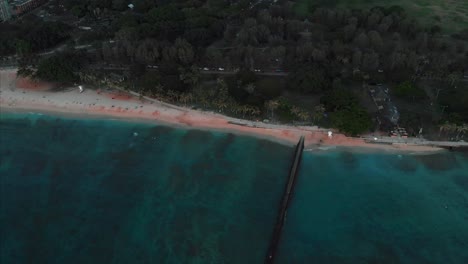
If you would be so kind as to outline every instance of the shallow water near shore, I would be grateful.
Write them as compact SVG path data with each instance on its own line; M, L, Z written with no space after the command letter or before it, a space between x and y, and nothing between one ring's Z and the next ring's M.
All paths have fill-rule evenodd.
M1 263L263 263L289 169L293 148L254 138L230 134L177 129L164 126L107 120L67 118L48 115L8 113L0 115L0 182L1 188L0 235ZM331 151L305 152L294 195L280 242L277 263L468 263L468 185L468 156L451 152L420 156L353 152L337 149Z
M2 207L0 221L2 232L1 241L2 263L223 263L262 262L276 214L272 206L278 204L289 165L291 148L256 139L226 134L174 129L170 127L112 121L60 118L49 116L11 114L1 120L2 143L0 150L0 164Z

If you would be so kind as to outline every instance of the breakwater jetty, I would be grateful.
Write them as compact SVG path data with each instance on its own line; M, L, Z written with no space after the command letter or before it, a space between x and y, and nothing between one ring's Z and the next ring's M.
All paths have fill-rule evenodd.
M304 138L302 135L300 139L296 146L291 167L289 171L289 175L281 203L280 205L276 223L273 232L268 250L265 261L265 264L269 264L274 263L274 260L276 253L282 230L286 216L288 206L291 199L293 193L298 170L300 165L301 160L304 147Z

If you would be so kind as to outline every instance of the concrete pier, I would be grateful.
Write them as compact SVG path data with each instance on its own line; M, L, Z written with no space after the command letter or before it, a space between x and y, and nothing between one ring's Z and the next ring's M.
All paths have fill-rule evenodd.
M304 147L304 137L302 136L296 146L291 167L289 173L289 175L282 201L279 208L279 212L277 218L276 224L273 231L265 261L266 264L274 263L274 261L279 241L281 236L282 230L286 216L288 206L291 199L293 193L298 170L300 165L302 154Z

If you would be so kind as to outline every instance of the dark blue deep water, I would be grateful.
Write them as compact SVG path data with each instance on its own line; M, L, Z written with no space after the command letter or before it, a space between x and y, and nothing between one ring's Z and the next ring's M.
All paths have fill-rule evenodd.
M263 263L284 187L293 149L263 140L230 134L178 129L152 124L28 114L1 113L0 124L0 263ZM332 152L304 153L301 170L279 248L276 263L468 263L468 156L452 153L423 156L356 153L338 150Z
M423 156L379 154L360 154L343 151L318 154L305 153L293 200L290 207L287 222L283 232L278 263L335 263L339 264L364 263L400 263L417 264L421 263L460 264L468 264L468 155L450 152Z

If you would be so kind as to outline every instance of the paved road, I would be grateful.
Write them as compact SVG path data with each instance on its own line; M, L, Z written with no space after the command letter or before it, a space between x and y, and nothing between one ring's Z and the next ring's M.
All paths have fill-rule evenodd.
M273 76L286 76L289 74L285 72L275 72L261 71L259 72L255 72L256 75ZM232 75L237 73L238 72L232 71L216 71L212 70L206 71L203 70L199 72L203 74L215 74L228 75Z
M200 70L201 75L202 74L208 74L229 75L233 75L237 73L236 71L229 71L223 70L225 71L209 70ZM288 74L287 72L283 72L265 71L259 71L261 72L256 72L254 73L258 75L271 76L287 76ZM93 66L91 67L95 69L112 70L128 70L129 68L130 67L120 66L101 66L103 67L97 66ZM151 71L157 69L149 68L147 70Z
M36 55L42 57L46 57L55 54L55 53L64 51L68 47L68 43L64 43L53 49L46 51L38 53L36 53ZM12 57L12 59L7 61L4 61L0 60L0 68L9 67L14 67L19 65L19 64L15 57ZM86 51L90 52L94 52L96 50L95 48L89 49L94 45L88 44L86 45L77 45L73 46L73 49L77 50L81 50L86 49Z
M422 80L431 80L442 81L445 79L439 78L435 78L437 77L431 78L433 77L417 77L417 79ZM466 78L462 78L456 81L455 83L458 82L468 82L468 78L464 77Z
M233 75L237 73L236 71L221 71L209 70L207 71L201 70L200 73L203 74L229 75ZM256 72L256 75L265 76L286 76L289 74L285 72L266 72L262 71L260 72ZM95 67L91 67L91 68L99 70L127 70L130 68L128 67L116 67L106 66L102 67L96 66ZM13 62L9 61L11 62L3 63L0 62L0 69L3 68L13 68L18 67L19 63L15 61ZM150 71L157 70L149 68L148 70Z
M363 138L367 143L384 144L406 144L426 146L449 147L463 147L468 148L468 142L452 141L431 141L419 138L405 138L395 137L397 138L391 137L376 137L368 136ZM377 140L374 139L377 138Z

